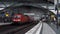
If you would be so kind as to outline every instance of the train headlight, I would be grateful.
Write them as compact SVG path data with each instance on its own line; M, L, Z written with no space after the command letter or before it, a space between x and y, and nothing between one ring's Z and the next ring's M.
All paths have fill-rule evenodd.
M15 21L17 20L12 20Z
M18 21L20 21L19 19Z

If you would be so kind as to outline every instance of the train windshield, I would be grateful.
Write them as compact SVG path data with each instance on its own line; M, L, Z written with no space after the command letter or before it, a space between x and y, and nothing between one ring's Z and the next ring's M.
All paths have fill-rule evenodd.
M14 18L21 18L21 16L19 15L15 15Z

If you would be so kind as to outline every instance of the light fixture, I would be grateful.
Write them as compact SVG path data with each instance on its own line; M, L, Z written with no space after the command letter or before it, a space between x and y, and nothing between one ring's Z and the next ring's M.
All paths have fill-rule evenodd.
M5 8L0 8L0 10L3 10Z

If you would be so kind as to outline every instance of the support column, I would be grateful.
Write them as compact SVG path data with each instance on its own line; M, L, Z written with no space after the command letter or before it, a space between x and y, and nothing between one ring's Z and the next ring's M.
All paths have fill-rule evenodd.
M57 30L58 28L58 12L59 14L58 7L58 0L54 0L55 11L57 11Z

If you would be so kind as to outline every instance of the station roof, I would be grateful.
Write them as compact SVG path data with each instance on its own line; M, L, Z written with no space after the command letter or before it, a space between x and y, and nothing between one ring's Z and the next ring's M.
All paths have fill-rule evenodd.
M40 8L44 10L45 10L49 11L47 9L43 9L40 5L41 4L33 3L23 3L13 2L9 3L11 2L7 2L1 3L0 1L1 6L0 4L0 7L6 7L4 8L9 7L20 6L31 6Z
M41 10L45 13L52 12L48 10L49 9L44 8L39 5L35 4L25 4L27 5L23 4L22 5L18 4L15 4L12 6L6 8L18 7L17 8L20 6L21 7L25 7L23 6L28 7L34 7ZM3 9L4 10L7 8Z
M0 0L0 1L5 2L31 2L35 3L38 2L39 4L40 0Z

